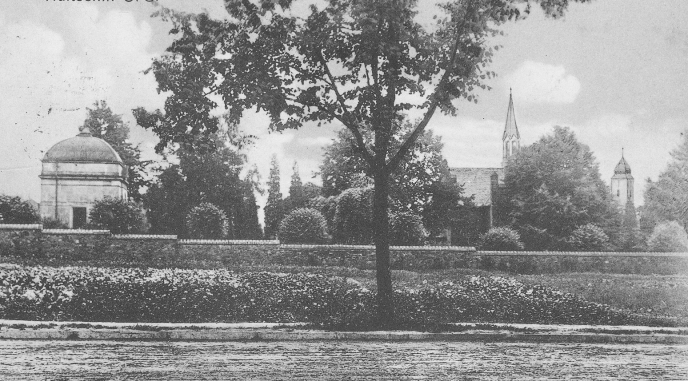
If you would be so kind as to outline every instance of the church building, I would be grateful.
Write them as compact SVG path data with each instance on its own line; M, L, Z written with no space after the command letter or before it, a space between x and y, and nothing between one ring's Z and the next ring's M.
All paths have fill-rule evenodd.
M500 186L503 186L504 168L509 158L517 153L521 149L520 136L516 120L512 94L510 93L506 119L502 140L502 166L490 168L477 168L453 167L449 168L450 177L449 181L462 185L465 196L474 196L473 201L479 217L479 225L478 230L482 232L486 231L493 226L495 208ZM451 232L447 232L447 239L456 245L456 235L452 241Z
M59 142L49 149L42 160L41 185L41 194L40 213L42 218L50 218L58 220L74 229L82 228L88 221L88 215L94 203L106 196L117 199L127 199L127 170L117 152L105 141L92 135L87 127L82 129L77 136Z

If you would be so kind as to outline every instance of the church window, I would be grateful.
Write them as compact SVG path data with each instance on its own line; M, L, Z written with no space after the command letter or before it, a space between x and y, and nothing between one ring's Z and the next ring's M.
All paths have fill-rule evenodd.
M621 190L617 189L617 197L621 196L620 195L620 191Z

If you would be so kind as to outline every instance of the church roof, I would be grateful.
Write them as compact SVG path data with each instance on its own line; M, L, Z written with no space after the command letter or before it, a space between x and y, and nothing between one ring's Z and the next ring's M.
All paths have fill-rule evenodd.
M84 128L77 136L59 142L49 149L44 156L41 162L73 162L96 163L113 163L122 164L122 160L112 146L102 139L92 136L88 128Z
M497 174L499 180L503 177L503 168L450 168L450 175L456 179L456 183L463 186L463 196L474 196L474 202L476 206L488 206L493 204L491 178L493 174Z
M520 139L520 135L518 130L516 121L512 95L510 90L510 95L508 108L503 137L503 140L508 139L506 138L514 136L518 139Z
M626 161L622 153L622 157L621 159L617 165L614 170L614 174L631 174L631 170L630 166Z

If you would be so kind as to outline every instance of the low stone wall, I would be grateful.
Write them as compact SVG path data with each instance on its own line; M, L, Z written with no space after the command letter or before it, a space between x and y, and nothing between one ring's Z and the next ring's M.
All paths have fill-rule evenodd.
M586 272L593 272L627 274L658 274L662 275L679 274L688 274L688 253L642 252L544 252L528 251L500 252L480 251L471 256L467 267L526 274Z
M276 241L182 240L170 235L112 235L108 230L43 230L40 225L0 225L0 256L14 262L50 265L74 264L157 267L205 268L279 265L290 266L336 266L375 269L375 247L367 245L283 245ZM539 273L588 272L649 274L688 274L688 253L551 252L480 252L470 247L422 246L408 247L390 247L392 270L424 270L466 268L533 274Z

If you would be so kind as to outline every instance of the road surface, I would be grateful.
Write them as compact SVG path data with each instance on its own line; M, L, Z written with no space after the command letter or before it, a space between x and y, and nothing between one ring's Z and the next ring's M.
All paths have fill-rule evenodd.
M70 341L8 341L0 341L0 380L291 380L331 379L336 380L499 380L522 379L629 380L688 380L688 345L632 344L481 343L477 342L196 342Z

